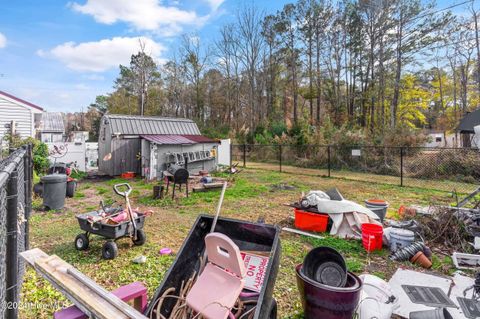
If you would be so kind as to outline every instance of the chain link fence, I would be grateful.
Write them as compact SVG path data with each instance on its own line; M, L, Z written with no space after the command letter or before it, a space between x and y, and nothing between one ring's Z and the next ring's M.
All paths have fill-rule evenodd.
M18 318L18 305L25 267L23 261L18 254L28 249L28 221L31 210L32 187L33 169L31 153L31 146L29 145L11 152L11 154L0 161L0 300L1 304L0 313L0 318Z
M288 173L341 178L351 180L433 189L446 192L471 193L480 186L480 150L468 148L443 148L409 147L361 146L310 145L232 145L232 160L247 167L281 171Z

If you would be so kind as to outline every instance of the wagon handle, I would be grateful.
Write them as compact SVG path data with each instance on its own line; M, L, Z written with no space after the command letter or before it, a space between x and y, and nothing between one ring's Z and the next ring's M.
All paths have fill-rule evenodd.
M119 195L123 197L127 197L130 193L132 190L131 186L127 183L122 183L120 184L115 184L113 187L115 192ZM122 193L119 189L122 187L126 187L127 189L123 192Z

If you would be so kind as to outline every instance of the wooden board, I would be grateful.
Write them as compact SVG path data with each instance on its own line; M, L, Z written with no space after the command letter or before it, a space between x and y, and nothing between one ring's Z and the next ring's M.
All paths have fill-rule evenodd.
M85 283L72 275L72 272L79 272L74 267L55 255L49 256L39 249L34 249L21 253L21 255L27 263L34 267L37 272L59 290L80 309L88 316L103 319L115 318L124 319L132 318L139 319L146 319L146 317L118 298L109 293L103 293L104 289L99 286L90 279ZM94 287L88 285L97 285Z
M210 183L204 184L204 188L211 189L222 188L224 183L222 182L214 182Z
M91 312L95 317L108 319L109 318L128 318L126 315L103 299L99 297L96 293L68 274L66 270L72 266L61 259L57 256L53 255L36 261L35 264L42 272L48 274L51 279L56 282L57 285L64 287L66 292L80 302L88 306Z

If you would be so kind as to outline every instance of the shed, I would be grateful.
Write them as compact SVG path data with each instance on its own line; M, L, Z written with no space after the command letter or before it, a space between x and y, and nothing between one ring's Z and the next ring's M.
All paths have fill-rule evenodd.
M422 146L430 148L441 147L455 147L457 143L456 142L456 134L449 133L439 130L427 129L429 130L424 130L424 134L428 136L428 141Z
M196 123L192 120L179 118L155 117L107 114L102 117L100 125L99 140L99 172L111 176L116 176L128 171L132 171L150 179L163 178L162 173L170 164L174 163L184 166L193 174L201 170L206 170L210 171L216 168L216 151L218 142L209 138L202 136Z
M13 120L15 124L15 133L23 138L30 137L35 137L36 134L35 129L35 122L39 120L41 115L44 111L42 107L29 102L5 92L0 91L0 140L2 140L5 135L9 133L9 128Z
M463 118L461 119L459 124L456 130L461 133L462 137L461 139L463 147L472 147L472 140L475 135L475 127L480 125L480 108L472 112L467 112Z
M52 143L61 142L64 140L65 128L63 117L60 112L46 112L41 115L41 119L38 126L39 139L45 143Z

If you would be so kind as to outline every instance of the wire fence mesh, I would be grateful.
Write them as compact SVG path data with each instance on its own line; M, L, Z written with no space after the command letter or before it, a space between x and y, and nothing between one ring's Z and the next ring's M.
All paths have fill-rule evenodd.
M289 173L342 178L352 180L431 189L446 192L470 193L479 187L480 181L480 153L479 149L461 148L394 147L376 146L301 145L232 145L232 162L236 162L247 167L281 171Z
M18 254L22 252L28 247L28 219L31 207L31 191L33 172L32 173L31 146L26 146L12 152L9 156L3 158L0 162L0 304L1 302L0 315L1 318L18 318L17 310L19 302L21 286L23 281L24 269L24 264Z

